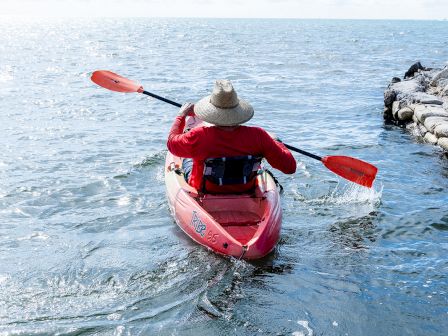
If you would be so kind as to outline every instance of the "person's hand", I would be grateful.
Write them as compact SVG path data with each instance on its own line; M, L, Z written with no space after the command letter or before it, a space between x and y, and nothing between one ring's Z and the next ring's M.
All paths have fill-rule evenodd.
M184 116L182 117L189 116L193 116L194 114L194 104L190 103L184 103L181 107L178 113L178 116Z

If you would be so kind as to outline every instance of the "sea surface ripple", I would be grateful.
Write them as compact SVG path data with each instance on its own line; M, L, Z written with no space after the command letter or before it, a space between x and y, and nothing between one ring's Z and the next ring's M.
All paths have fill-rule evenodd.
M427 67L443 67L448 61L448 21L377 21L178 19L117 19L23 20L2 18L0 22L0 291L0 335L124 335L443 335L448 329L448 159L439 148L428 145L405 130L384 123L382 118L383 92L390 79L405 72L418 59ZM220 257L191 242L174 224L165 199L163 168L167 133L177 110L171 106L137 94L119 94L102 89L90 82L90 73L105 68L141 82L145 89L179 102L195 101L208 94L216 78L231 79L240 96L250 101L257 111L251 123L275 133L285 142L320 155L349 155L378 165L379 173L372 191L347 183L312 160L297 154L298 172L291 176L275 173L285 189L282 201L284 216L281 240L272 255L253 263Z

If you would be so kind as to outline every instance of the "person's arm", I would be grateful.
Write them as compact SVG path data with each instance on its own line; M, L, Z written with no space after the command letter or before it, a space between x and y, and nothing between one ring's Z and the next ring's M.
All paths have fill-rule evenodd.
M286 174L291 174L295 173L296 169L296 161L291 153L284 145L284 144L273 139L267 132L260 128L260 141L262 148L263 155L267 160L270 165L274 168L279 170Z
M193 109L194 105L189 103L185 103L180 109L177 117L175 118L168 136L167 144L168 150L172 153L177 156L189 158L194 156L194 151L197 146L197 138L198 140L197 132L191 131L183 134L183 131L185 126L185 122L186 116L193 114Z

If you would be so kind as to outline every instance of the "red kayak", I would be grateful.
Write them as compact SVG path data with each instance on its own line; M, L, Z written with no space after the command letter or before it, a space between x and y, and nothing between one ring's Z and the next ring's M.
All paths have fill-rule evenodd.
M271 175L264 171L256 177L256 189L250 193L244 194L206 194L200 193L194 188L187 184L181 171L182 159L168 152L166 157L165 168L165 182L170 209L177 224L188 236L198 243L220 254L246 259L255 259L263 257L273 250L279 239L282 219L282 212L279 193L277 186ZM199 120L189 116L186 128L190 129L202 124Z

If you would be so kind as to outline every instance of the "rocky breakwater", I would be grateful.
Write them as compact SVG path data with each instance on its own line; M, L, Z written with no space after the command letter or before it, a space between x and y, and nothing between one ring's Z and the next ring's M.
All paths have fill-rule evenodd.
M400 126L408 128L416 135L421 137L427 142L441 147L448 152L448 65L441 69L433 69L424 67L418 62L411 66L409 70L405 73L403 81L399 77L394 77L384 93L384 118Z

